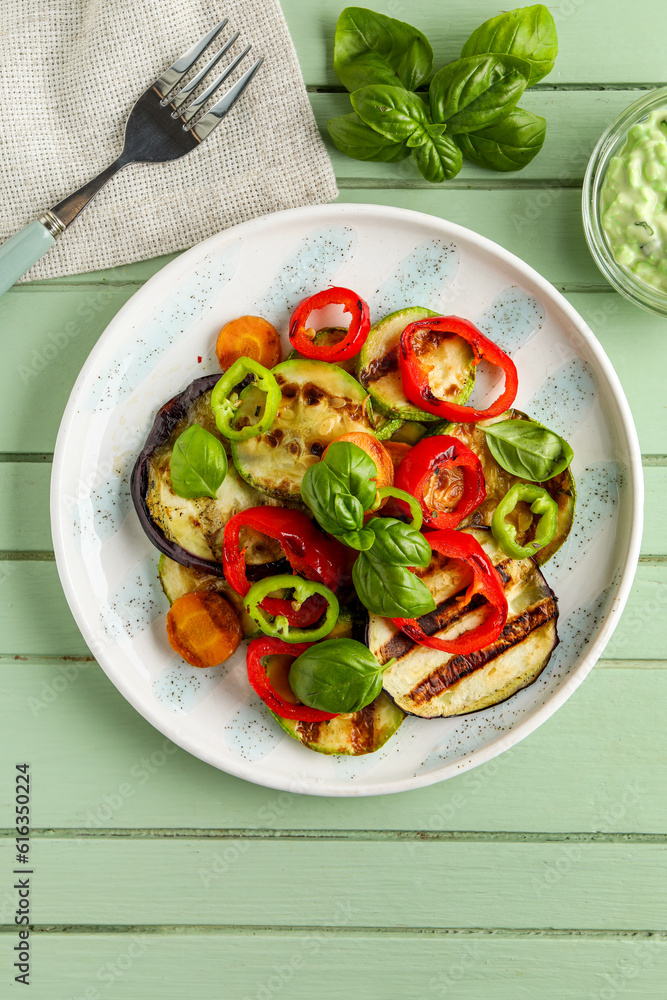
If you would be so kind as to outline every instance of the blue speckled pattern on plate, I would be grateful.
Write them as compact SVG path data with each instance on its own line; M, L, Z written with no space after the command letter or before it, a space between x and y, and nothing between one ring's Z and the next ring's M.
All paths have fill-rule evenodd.
M603 651L626 600L636 564L641 530L642 486L640 456L631 416L614 371L590 330L559 293L529 267L494 244L462 228L416 213L374 206L340 205L288 212L255 221L216 236L180 257L149 281L117 315L90 356L72 393L58 436L52 483L52 519L58 569L74 616L99 663L126 698L159 730L192 753L227 771L271 787L319 794L360 795L397 791L437 781L490 758L513 745L548 717L573 691ZM513 356L520 375L516 406L568 437L574 449L578 507L571 538L543 570L560 601L560 643L539 680L500 705L466 717L425 721L409 717L383 751L361 758L327 757L308 751L281 730L248 687L243 648L230 663L201 672L179 661L168 645L164 625L168 605L157 576L157 555L141 531L128 494L129 475L158 408L197 376L218 370L214 350L218 330L229 319L244 314L264 315L285 334L290 313L300 299L331 283L352 287L370 302L372 319L413 304L469 318ZM494 392L482 377L479 392Z

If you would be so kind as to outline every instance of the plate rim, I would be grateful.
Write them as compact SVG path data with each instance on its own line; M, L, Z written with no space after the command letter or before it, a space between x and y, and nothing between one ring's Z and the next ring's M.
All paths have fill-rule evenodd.
M112 664L105 663L103 654L94 658L122 696L162 735L189 753L221 771L265 787L283 791L331 797L362 797L397 793L434 784L482 765L522 741L559 709L586 678L611 639L629 596L638 563L642 535L644 488L641 449L632 413L616 370L589 325L551 282L511 251L471 229L427 213L384 205L339 202L331 204L290 209L259 217L221 231L195 245L159 269L130 298L113 317L89 353L72 388L60 422L54 452L50 486L50 516L56 566L68 606L86 643L94 646L94 635L80 606L65 551L60 482L65 466L64 459L68 432L76 412L80 390L116 331L139 301L150 296L152 287L168 273L187 272L190 261L231 239L251 237L271 220L297 221L323 225L357 217L412 221L441 229L443 237L466 239L533 281L565 315L585 341L607 381L627 443L631 486L631 519L625 563L614 596L599 633L574 671L542 706L479 749L473 750L464 758L418 776L360 786L352 780L291 779L289 775L257 776L255 763L236 760L224 766L202 747L195 747L188 734L182 733L176 717L170 726L134 693L132 687Z

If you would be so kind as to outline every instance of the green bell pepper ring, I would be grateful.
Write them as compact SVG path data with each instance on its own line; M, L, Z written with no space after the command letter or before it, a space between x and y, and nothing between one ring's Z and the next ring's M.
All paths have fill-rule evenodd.
M314 642L329 634L339 618L339 603L334 593L322 584L290 574L282 574L268 577L253 584L244 599L245 611L267 636L278 638L291 643ZM293 589L297 609L310 597L315 594L322 595L328 603L322 623L311 628L292 628L286 616L282 615L271 618L260 606L262 602L269 594L284 589Z
M536 485L524 483L518 483L511 488L497 506L492 519L491 526L493 536L506 554L516 559L528 558L535 555L537 551L551 542L557 532L558 505L545 489ZM518 545L515 527L506 520L521 500L530 503L530 511L540 518L535 531L534 539L525 546Z
M218 431L230 440L245 441L251 437L268 431L274 422L282 396L281 391L275 378L270 371L253 359L246 357L239 357L223 375L214 387L211 397L211 405ZM266 394L264 412L256 423L237 429L232 426L237 410L241 403L240 398L230 398L233 389L249 374L254 375L254 385Z
M411 527L420 530L423 524L423 513L420 505L416 499L407 492L395 487L385 487L378 490L376 499L369 509L372 512L378 510L383 499L390 497L400 500L403 504L409 508L411 519Z

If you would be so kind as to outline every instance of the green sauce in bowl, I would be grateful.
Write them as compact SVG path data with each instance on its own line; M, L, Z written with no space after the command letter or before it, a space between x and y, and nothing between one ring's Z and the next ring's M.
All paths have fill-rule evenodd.
M639 280L658 290L667 292L667 106L652 112L648 119L633 125L628 132L627 140L619 154L611 158L602 186L600 198L600 221L615 260Z

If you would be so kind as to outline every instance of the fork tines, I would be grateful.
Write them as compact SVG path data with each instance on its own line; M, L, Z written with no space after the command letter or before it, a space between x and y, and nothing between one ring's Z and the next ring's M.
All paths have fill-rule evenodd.
M153 88L161 98L160 105L172 105L172 118L183 118L183 128L191 132L201 142L225 116L246 88L263 62L263 58L259 58L216 104L193 125L193 120L207 102L250 51L251 46L247 45L203 92L200 96L188 103L189 98L240 36L238 30L190 81L174 96L169 96L228 23L228 18L224 18L169 67L154 84Z

